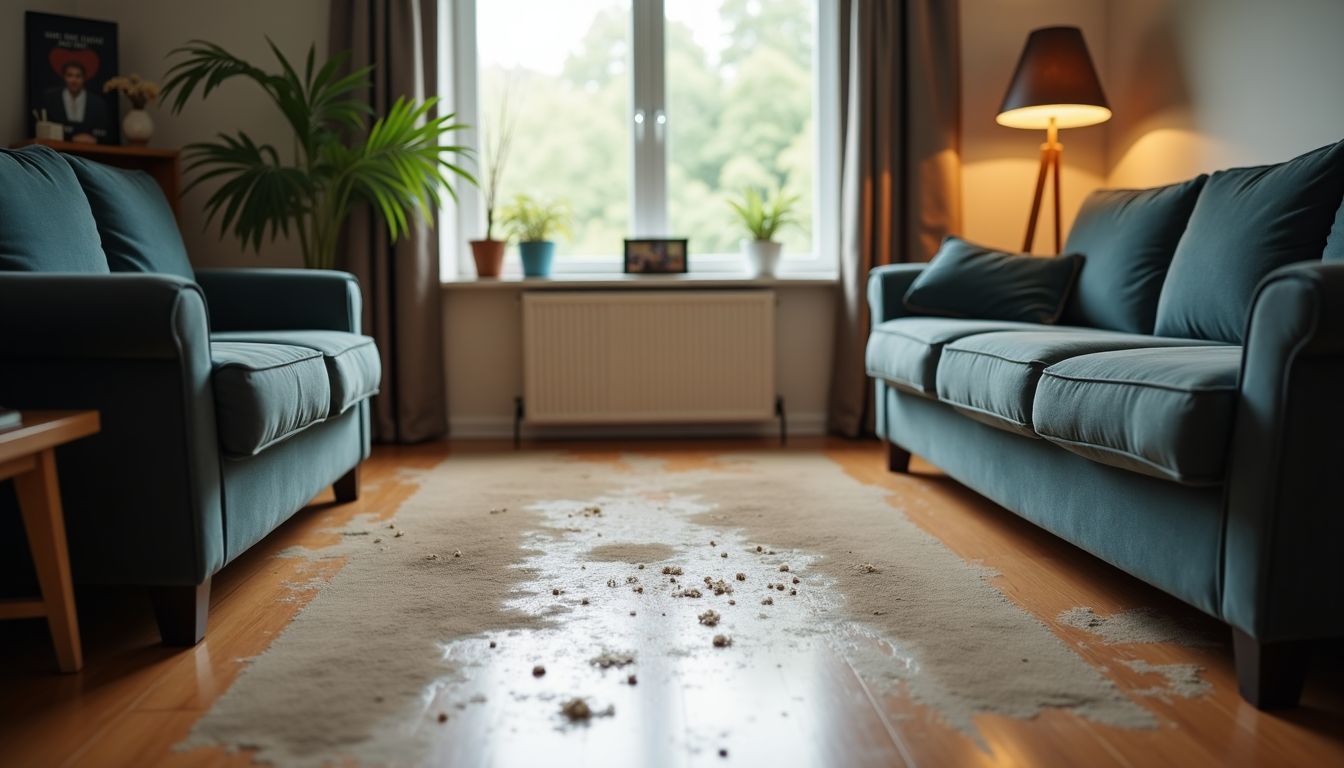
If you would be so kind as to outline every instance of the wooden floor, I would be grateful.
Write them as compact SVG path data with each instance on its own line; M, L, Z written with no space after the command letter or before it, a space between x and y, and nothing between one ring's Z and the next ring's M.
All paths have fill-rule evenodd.
M388 518L415 488L397 469L431 466L455 453L508 450L495 443L465 442L412 448L378 448L364 470L370 491L358 502L340 507L323 497L216 576L207 640L191 650L159 647L147 597L111 589L77 593L87 664L82 674L58 675L44 624L33 620L0 625L0 766L65 766L250 765L250 756L216 751L172 752L194 722L229 685L250 656L260 653L301 607L287 584L332 574L341 565L275 557L283 548L329 544L332 524L366 511ZM903 696L875 697L838 655L807 683L811 699L829 710L809 723L830 765L1344 765L1344 653L1334 645L1318 656L1300 709L1265 715L1238 698L1228 649L1151 646L1143 657L1154 663L1199 663L1215 691L1200 699L1145 702L1163 724L1153 731L1126 731L1099 726L1065 713L1051 712L1031 721L981 717L982 745L947 727ZM1088 605L1103 613L1135 606L1157 606L1176 613L1191 610L989 503L916 460L911 476L890 475L879 444L814 440L789 449L826 452L858 480L902 491L912 518L963 557L982 561L1000 573L996 585L1022 608L1046 620L1073 606ZM693 462L741 448L761 449L770 442L546 443L603 461L615 450L638 450ZM1126 671L1115 648L1089 642L1080 652L1119 681ZM464 756L464 764L482 764L482 755L498 754L485 739L442 752Z

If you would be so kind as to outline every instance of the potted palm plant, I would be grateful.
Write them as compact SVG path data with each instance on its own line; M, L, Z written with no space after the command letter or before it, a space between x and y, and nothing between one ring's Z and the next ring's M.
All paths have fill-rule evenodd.
M797 195L787 195L781 190L772 195L756 188L746 188L740 199L728 201L750 235L750 239L744 238L741 242L742 252L751 272L757 276L774 277L781 256L782 244L774 240L775 235L784 226L797 223L792 211L799 199Z
M567 205L561 201L541 201L524 194L518 194L500 213L501 223L509 234L519 242L519 251L525 277L548 277L551 271L555 248L552 237L566 233L569 225L569 213Z
M512 141L513 125L509 108L509 88L505 87L501 100L497 120L485 137L485 165L482 188L486 217L485 239L469 241L476 266L478 277L492 278L500 276L507 241L494 238L495 216L499 190Z
M445 143L445 137L463 128L453 114L435 115L436 98L419 102L401 97L369 127L370 107L355 94L369 87L370 66L342 74L347 56L340 53L317 67L314 47L310 47L300 73L271 42L280 72L267 72L211 43L196 39L170 53L175 59L161 97L178 114L199 89L202 100L227 79L244 78L257 84L277 107L293 133L293 153L287 159L271 144L259 143L245 133L220 134L217 141L190 144L186 148L187 170L195 175L187 189L211 180L222 182L205 203L209 222L219 215L221 235L231 229L245 247L259 249L263 239L296 233L307 268L334 268L341 228L358 202L369 203L386 223L393 242L410 231L412 217L418 213L431 223L443 189L454 195L449 177L457 176L475 185L475 178L457 162L469 153L466 148Z

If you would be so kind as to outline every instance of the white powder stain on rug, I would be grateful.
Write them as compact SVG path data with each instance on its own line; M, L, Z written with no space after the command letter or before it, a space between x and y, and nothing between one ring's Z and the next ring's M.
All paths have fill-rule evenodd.
M1164 679L1164 685L1150 687L1133 691L1136 695L1161 698L1168 700L1177 697L1189 699L1207 695L1212 692L1212 686L1201 678L1202 669L1198 665L1185 663L1155 664L1142 660L1130 660L1124 662L1129 668L1141 674L1159 675Z
M1047 709L1066 709L1099 723L1128 728L1156 728L1155 717L1121 693L1109 679L1078 656L1044 624L1008 601L988 580L995 572L966 562L887 503L888 491L851 480L838 464L797 454L786 454L761 461L750 468L750 493L741 493L742 478L705 472L691 482L705 497L720 501L718 508L698 518L703 522L737 526L776 547L795 547L822 554L815 567L833 580L844 599L840 616L873 629L889 648L876 652L871 643L854 643L849 651L857 672L872 685L903 683L914 699L931 707L956 728L975 736L974 717L988 713L1029 720Z
M444 643L456 637L545 625L554 619L506 609L504 603L522 589L529 574L518 566L523 529L538 524L535 513L487 514L491 508L520 506L567 479L572 469L562 462L462 457L419 475L420 489L399 509L395 524L406 534L398 538L383 524L354 524L339 544L313 553L289 552L293 556L348 559L345 565L309 602L264 653L253 660L177 749L188 750L203 746L256 750L256 760L287 766L321 766L343 755L365 764L398 764L426 752L429 734L421 727L426 687L459 674L458 666L444 657Z
M1106 616L1099 615L1090 607L1076 607L1058 614L1057 621L1061 624L1086 631L1097 636L1107 645L1143 643L1171 643L1187 646L1216 646L1222 644L1220 637L1208 629L1155 610L1146 608L1129 609Z
M378 526L354 527L339 545L307 556L349 558L346 564L197 724L181 750L207 746L255 750L260 761L301 768L345 760L360 764L453 764L468 757L483 731L527 736L492 740L492 760L503 765L544 755L578 757L575 730L606 739L615 756L648 747L712 756L730 744L733 756L750 764L809 753L820 734L789 680L816 665L819 649L839 648L870 688L905 691L956 728L975 737L975 718L986 713L1027 719L1062 708L1099 723L1128 728L1154 728L1156 720L1040 622L1011 603L988 581L992 571L966 563L888 503L889 491L853 480L836 464L817 454L739 453L719 467L670 473L659 460L629 456L618 469L550 454L459 455L419 475L420 487L395 515L400 538ZM640 712L640 695L664 690L685 704L641 733L621 718ZM763 717L790 718L791 728L771 731L772 740L751 739L751 722ZM608 718L574 721L560 711L576 698ZM630 655L628 665L592 664L606 654ZM712 626L699 619L713 610Z

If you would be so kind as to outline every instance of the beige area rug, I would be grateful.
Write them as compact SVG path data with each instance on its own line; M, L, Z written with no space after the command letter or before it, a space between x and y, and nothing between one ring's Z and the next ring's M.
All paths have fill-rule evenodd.
M259 761L310 767L336 761L383 765L451 764L463 757L461 734L500 733L493 764L568 764L562 757L603 734L633 750L656 748L661 755L714 756L724 743L749 763L792 754L801 765L818 732L807 722L753 740L755 716L717 717L718 707L786 718L809 703L781 692L790 675L813 674L818 646L839 650L877 696L899 687L952 726L974 736L976 716L988 713L1029 719L1048 709L1064 709L1098 723L1127 728L1155 728L1155 717L1072 651L1047 626L1015 606L988 582L989 570L964 561L908 520L890 501L890 491L860 483L817 452L732 454L711 466L673 472L656 459L631 455L610 463L585 462L556 452L456 456L413 477L420 487L388 523L352 525L337 547L289 556L349 560L196 725L181 751L208 746L256 750ZM629 722L653 686L686 702L671 726ZM577 729L560 708L577 697L598 717ZM1181 678L1169 695L1200 695L1198 680ZM631 754L613 746L612 764L631 764Z

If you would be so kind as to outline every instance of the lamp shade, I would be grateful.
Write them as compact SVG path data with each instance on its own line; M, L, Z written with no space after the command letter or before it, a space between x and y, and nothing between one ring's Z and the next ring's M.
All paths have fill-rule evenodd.
M1081 30L1076 27L1046 27L1030 33L995 121L1010 128L1045 129L1053 118L1057 128L1080 127L1104 122L1110 118L1111 113Z

